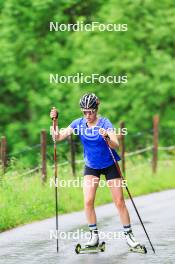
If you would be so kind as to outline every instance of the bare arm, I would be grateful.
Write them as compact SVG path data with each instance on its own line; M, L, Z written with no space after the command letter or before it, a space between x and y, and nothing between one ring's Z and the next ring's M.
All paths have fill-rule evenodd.
M50 131L53 139L55 142L55 140L59 142L60 141L62 141L72 134L73 130L71 127L69 127L62 129L58 130L58 129L57 127L56 132L53 127L54 126L52 126ZM58 117L58 113L56 109L57 108L52 108L50 112L50 116L53 120L53 118L57 118Z
M119 146L119 142L116 135L113 131L111 131L107 133L109 137L110 138L107 138L108 143L111 148L114 149L118 148Z
M56 136L56 141L60 142L61 141L62 141L68 137L72 134L73 130L71 127L67 127L67 128L60 130Z
M119 147L119 142L116 135L114 131L110 130L111 131L106 131L106 130L102 128L101 127L99 131L103 138L104 137L106 139L110 147L110 148L114 149L118 147Z

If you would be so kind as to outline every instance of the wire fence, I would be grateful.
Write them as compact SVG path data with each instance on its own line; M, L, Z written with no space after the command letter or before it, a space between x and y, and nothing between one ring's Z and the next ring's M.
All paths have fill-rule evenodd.
M149 160L145 159L146 163L150 165L152 168L153 173L156 173L158 160L158 152L160 151L169 152L175 150L175 145L169 146L159 146L159 118L157 115L153 117L153 129L143 130L145 131L139 131L135 133L129 133L127 136L133 139L136 138L141 138L150 144L145 147L140 148L133 151L127 152L125 147L128 147L126 138L128 137L121 134L119 137L120 148L119 150L121 158L121 164L122 170L125 176L126 168L126 161L134 159L136 155L145 155L149 152ZM47 167L52 166L47 164L47 160L53 162L53 143L47 143L47 134L45 130L41 130L41 136L40 143L32 146L29 146L17 152L7 153L7 140L5 136L1 137L0 152L0 159L3 173L5 174L8 168L9 161L10 161L14 158L18 159L21 155L23 158L26 154L31 153L36 152L39 157L38 165L33 168L27 169L20 175L21 177L35 173L41 171L41 177L42 181L46 181L47 177ZM80 150L80 144L72 135L64 142L60 142L58 145L59 162L58 166L70 165L74 176L76 175L76 165L79 164L84 163L84 159L78 159L79 154ZM121 122L120 126L121 130L125 125L125 122ZM149 143L145 140L149 138ZM134 167L128 169L132 170ZM34 157L36 160L36 155ZM146 164L142 164L140 166L144 165Z

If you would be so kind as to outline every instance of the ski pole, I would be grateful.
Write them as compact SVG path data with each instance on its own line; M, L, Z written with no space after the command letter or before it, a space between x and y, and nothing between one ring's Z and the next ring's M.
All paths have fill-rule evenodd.
M57 178L58 180L57 173L58 173L57 166L57 154L56 143L56 139L54 138L54 167L54 175L55 191L55 203L56 219L56 238L57 254L59 250L58 239L58 187ZM57 134L57 117L55 118L53 118L53 125L54 133ZM56 110L56 108L54 107L52 108Z
M137 215L139 219L144 231L146 235L148 240L153 252L155 253L155 250L151 241L145 227L138 211L134 201L130 192L127 186L125 186L126 189L130 199L133 205ZM124 179L124 178L122 174L119 166L110 147L106 139L104 139L107 145L110 152L111 156L112 157L115 164L119 172L120 176L122 179L123 181Z

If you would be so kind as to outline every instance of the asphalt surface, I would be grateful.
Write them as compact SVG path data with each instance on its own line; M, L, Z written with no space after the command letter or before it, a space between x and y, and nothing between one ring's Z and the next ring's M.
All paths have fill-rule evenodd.
M59 216L59 229L62 233L59 243L59 254L56 253L56 239L50 239L51 232L55 230L55 218L29 224L4 232L0 234L0 264L34 264L39 263L44 264L48 263L57 264L61 263L92 264L100 263L101 264L119 264L145 264L149 263L171 264L175 263L175 207L174 203L175 199L175 190L170 190L162 192L138 197L134 199L156 251L156 254L153 253L148 242L130 201L127 202L132 221L133 230L136 237L141 243L146 245L148 252L146 255L134 253L130 253L124 239L120 235L122 230L117 212L113 204L98 207L96 210L98 219L98 226L103 234L107 235L109 231L116 234L115 238L106 237L106 251L94 254L84 254L78 255L74 252L75 246L78 242L85 243L85 238L79 240L69 234L77 234L77 230L86 232L86 221L84 212L75 213ZM64 235L70 236L69 239Z

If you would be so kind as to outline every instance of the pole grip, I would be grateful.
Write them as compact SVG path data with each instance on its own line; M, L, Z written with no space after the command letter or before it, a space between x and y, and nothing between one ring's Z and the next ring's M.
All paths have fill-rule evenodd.
M56 131L57 127L58 119L58 112L56 108L57 107L52 107L52 110L56 110L57 112L57 116L54 118L52 118L54 131Z

